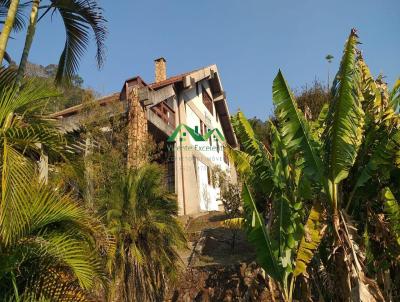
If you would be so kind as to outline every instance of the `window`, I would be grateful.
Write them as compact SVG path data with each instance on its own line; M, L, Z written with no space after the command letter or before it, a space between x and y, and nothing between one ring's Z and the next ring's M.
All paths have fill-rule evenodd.
M205 89L203 87L202 93L203 103L210 113L213 115L213 103L212 99Z

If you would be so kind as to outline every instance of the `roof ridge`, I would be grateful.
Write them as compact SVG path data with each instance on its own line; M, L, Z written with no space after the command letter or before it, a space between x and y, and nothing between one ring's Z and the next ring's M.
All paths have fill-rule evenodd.
M192 73L197 72L204 69L209 68L210 68L216 64L210 64L212 65L207 65L200 68L196 69L190 71L175 75L171 76L164 80L159 82L155 82L148 84L149 87L154 88L158 88L166 86L180 81L184 79L182 78Z

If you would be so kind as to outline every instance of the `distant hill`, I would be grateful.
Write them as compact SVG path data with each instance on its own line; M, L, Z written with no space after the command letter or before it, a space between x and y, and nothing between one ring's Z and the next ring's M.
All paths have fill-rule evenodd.
M83 88L84 79L79 75L75 75L72 80L72 85L68 86L58 87L58 88L62 93L62 97L57 98L51 101L48 108L50 112L54 112L59 111L66 108L77 105L83 102L94 98L98 94L92 90ZM46 66L41 65L28 62L26 69L25 75L30 78L39 78L44 81L50 86L54 86L54 81L57 69L57 64L50 64Z

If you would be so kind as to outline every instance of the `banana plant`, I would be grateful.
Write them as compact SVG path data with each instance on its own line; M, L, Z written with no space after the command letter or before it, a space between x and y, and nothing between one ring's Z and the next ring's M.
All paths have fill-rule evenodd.
M384 188L382 192L384 203L385 213L388 217L388 220L390 224L390 228L392 229L393 238L395 239L396 244L400 249L400 206L394 196L391 190L387 187L385 188Z
M300 275L307 277L307 268L322 239L330 257L325 258L331 262L331 267L343 270L337 276L336 282L341 288L334 294L336 299L345 299L380 301L385 300L376 281L367 278L363 263L363 252L356 227L363 228L366 217L359 216L366 211L366 205L362 204L363 188L368 181L391 183L393 176L392 171L398 169L400 147L399 118L397 112L398 84L389 94L381 78L373 79L357 48L359 37L353 28L346 42L339 70L334 80L331 93L332 98L316 123L310 124L298 108L294 95L280 70L273 83L273 100L275 107L276 127L271 127L271 150L263 149L240 111L233 119L233 124L246 156L236 153L243 167L247 167L246 182L243 193L250 240L255 243L261 265L281 286L286 300L291 301L296 278ZM268 219L261 212L260 201L269 201L271 205L266 212ZM379 190L374 190L368 200L378 200ZM290 232L295 225L295 230L303 230L292 237ZM265 192L270 195L259 198L260 192Z
M256 248L259 263L270 276L277 282L286 301L291 301L296 278L305 271L305 267L312 260L309 256L317 248L325 228L323 222L323 212L317 205L310 211L308 219L304 210L304 201L310 197L310 193L307 189L307 180L301 172L302 161L295 158L293 149L287 148L281 133L271 122L270 126L272 138L271 148L267 149L256 137L243 113L239 112L233 119L234 127L243 147L244 151L229 150L229 154L236 163L245 178L246 182L243 187L242 198L244 203L246 226L250 240ZM264 208L269 208L266 219L262 213ZM308 238L313 238L313 242L309 242ZM308 237L304 236L304 228ZM306 224L301 223L306 219Z

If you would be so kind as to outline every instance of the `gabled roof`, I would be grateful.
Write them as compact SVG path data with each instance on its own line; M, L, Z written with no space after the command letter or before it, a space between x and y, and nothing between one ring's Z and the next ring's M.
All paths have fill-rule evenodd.
M230 114L228 108L224 91L221 83L217 66L214 64L195 70L170 77L163 81L152 83L147 86L152 90L158 90L171 85L180 87L187 88L204 79L208 79L210 81L210 85L214 95L219 95L215 100L214 98L215 107L220 119L220 122L227 140L231 146L235 147L238 145L237 142L230 119Z
M183 81L184 77L190 74L192 72L188 72L182 74L170 77L163 81L151 83L149 86L150 88L154 89L158 89L164 87L168 85L177 83Z
M188 72L182 73L178 75L172 76L163 81L158 82L154 82L148 85L149 87L153 89L158 89L167 86L171 84L176 84L174 83L182 82L186 76L187 76L198 71L203 70L207 68L210 68L215 65L211 65L209 66L204 67Z
M210 65L205 67L170 77L163 81L148 84L139 76L127 79L121 91L101 98L97 100L101 106L105 106L110 103L116 102L125 99L125 91L126 87L130 83L137 83L142 87L149 87L150 90L155 91L170 85L186 88L190 87L195 83L204 79L208 79L214 95L219 95L214 100L216 110L218 113L225 136L230 145L234 147L237 147L237 142L230 119L230 116L223 88L219 76L218 70L216 65ZM55 113L49 116L55 118L62 118L77 114L84 108L85 104L80 104Z

